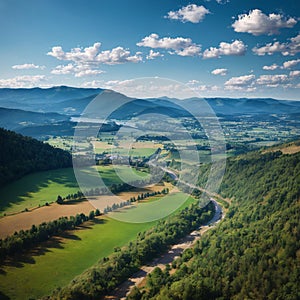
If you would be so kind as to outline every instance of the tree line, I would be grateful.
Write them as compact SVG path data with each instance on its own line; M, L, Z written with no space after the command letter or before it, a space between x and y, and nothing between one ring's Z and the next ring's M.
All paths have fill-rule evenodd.
M20 253L31 248L37 244L43 242L47 240L51 237L59 234L67 230L72 230L83 223L89 220L93 220L95 217L100 215L99 209L96 209L96 211L91 211L88 216L82 213L75 216L66 217L62 217L54 221L44 222L37 226L36 225L32 225L31 229L25 230L21 230L3 239L0 239L0 261L4 261L5 257Z
M79 299L99 299L114 289L131 275L138 270L140 266L150 261L164 252L171 245L177 242L183 237L203 224L207 223L212 217L214 213L214 203L210 203L202 209L196 203L178 213L158 222L158 224L145 232L139 233L135 241L130 242L129 244L121 249L117 247L111 256L103 258L103 259L80 275L73 279L71 283L65 287L54 291L52 295L43 299L70 299L74 300Z

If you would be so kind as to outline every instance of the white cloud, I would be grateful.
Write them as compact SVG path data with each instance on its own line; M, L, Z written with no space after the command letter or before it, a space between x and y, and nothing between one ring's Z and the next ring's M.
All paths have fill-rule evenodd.
M23 75L25 76L17 76L13 78L5 79L0 79L0 87L3 88L26 88L35 87L39 85L46 80L44 75L36 75L32 76L28 75Z
M292 56L295 55L300 52L300 34L290 39L290 42L285 43L281 43L277 41L273 43L269 43L262 47L254 47L252 50L254 53L260 56L263 56L267 54L269 55L273 55L275 53L280 53L284 56L288 56L288 55Z
M51 73L52 74L59 75L74 74L76 78L77 77L82 77L86 76L97 75L103 73L103 71L96 69L92 69L90 66L86 65L74 65L70 63L67 65L59 65L52 70Z
M76 71L75 76L76 77L82 77L87 76L98 75L104 72L100 70L84 69L83 69L81 70Z
M277 69L280 67L276 64L273 64L269 66L263 66L263 70L272 71Z
M19 70L30 69L43 69L41 70L45 69L45 66L41 66L30 63L26 63L26 64L17 65L13 65L12 68L13 69Z
M300 75L300 70L293 70L295 71L291 71L289 74L290 77L299 77Z
M200 55L201 50L201 46L194 43L192 41L190 38L177 37L175 38L166 37L159 39L159 36L154 33L150 35L143 38L141 42L137 43L137 46L144 47L149 47L155 49L159 48L162 49L172 50L175 52L169 52L172 54L176 54L182 56L196 56Z
M93 80L91 81L85 82L81 84L81 87L88 88L102 88L103 86L103 81L101 80Z
M226 90L241 90L245 89L248 91L252 91L253 89L253 84L255 79L255 75L251 74L253 75L246 75L237 77L233 77L226 81L224 85Z
M264 85L268 87L277 87L280 85L282 85L288 83L289 79L289 78L287 75L283 74L278 74L276 75L261 75L256 81L257 84L260 85Z
M147 60L152 60L158 57L163 57L163 54L159 53L161 52L156 52L151 49L149 52L149 53L146 57Z
M295 66L300 63L300 59L296 59L298 60L293 60L287 61L283 63L283 68L285 69L289 69Z
M203 6L198 6L195 4L191 4L184 7L183 7L177 11L170 11L166 17L167 18L175 20L179 20L184 23L185 22L199 23L200 22L204 19L206 15L210 13L210 11Z
M187 85L193 85L201 83L197 80L192 79L194 80L189 80L187 83Z
M54 68L51 72L51 74L60 75L70 74L70 73L74 72L74 67L71 63L67 65L59 65Z
M216 69L211 72L211 74L215 75L219 75L223 76L227 75L227 72L228 70L224 68L218 68L220 69Z
M61 46L52 47L51 51L46 54L54 57L59 60L68 61L72 61L78 65L82 64L87 65L92 65L107 64L109 65L120 64L128 62L134 62L134 63L142 61L141 53L138 52L132 55L129 50L122 47L117 47L110 50L100 51L101 43L97 42L92 46L84 48L74 48L69 52L64 51Z
M53 74L59 75L64 74L73 74L77 77L81 77L85 76L96 75L103 73L104 72L98 69L101 64L106 64L111 65L120 64L130 62L136 63L142 61L141 52L136 52L133 56L129 50L125 49L122 47L117 47L110 50L100 51L101 43L97 42L92 46L84 48L74 48L67 52L64 51L61 46L52 47L51 51L46 54L62 61L70 61L70 63L66 65L59 65L50 72Z
M236 40L231 43L222 42L219 44L219 48L214 47L210 47L210 48L205 50L203 54L203 58L205 59L212 58L218 58L223 55L230 56L228 55L240 56L244 55L246 52L246 46L243 42L239 40Z
M252 34L256 36L266 34L271 35L275 34L279 34L279 29L284 28L291 28L295 26L297 22L297 20L293 18L286 18L282 15L273 13L268 15L264 14L260 9L254 9L247 14L243 14L238 16L238 20L233 23L232 26L236 32L244 32Z

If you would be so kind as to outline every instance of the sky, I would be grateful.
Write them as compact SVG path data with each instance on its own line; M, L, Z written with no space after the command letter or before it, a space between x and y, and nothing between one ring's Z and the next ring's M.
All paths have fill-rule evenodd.
M270 97L280 99L300 100L300 0L218 0L188 1L166 0L110 0L84 0L0 0L0 34L1 40L0 55L0 87L47 87L63 85L82 87L114 88L114 86L133 86L132 82L135 78L148 77L166 78L177 81L191 88L201 97ZM162 88L160 97L166 92ZM183 93L180 97L188 96ZM149 96L145 90L145 97Z

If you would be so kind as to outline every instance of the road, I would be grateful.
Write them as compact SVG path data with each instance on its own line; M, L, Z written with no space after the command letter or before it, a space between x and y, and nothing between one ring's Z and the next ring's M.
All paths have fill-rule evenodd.
M197 189L213 198L219 199L224 201L228 203L229 204L231 204L231 200L227 198L225 198L218 194L207 190L203 188L199 187L195 185L190 184L181 180L175 172L167 168L163 167L160 168L165 172L168 173L173 180L176 180L194 189Z
M169 264L183 253L183 251L194 246L197 240L199 240L204 233L214 227L224 216L222 208L213 198L209 199L214 203L215 207L215 213L213 217L206 225L202 226L197 230L192 232L183 238L179 243L172 246L170 250L159 257L155 259L150 263L141 267L139 271L122 284L109 295L105 297L106 300L111 299L126 299L126 297L135 286L139 287L149 273L150 273L157 267L164 269L166 264Z

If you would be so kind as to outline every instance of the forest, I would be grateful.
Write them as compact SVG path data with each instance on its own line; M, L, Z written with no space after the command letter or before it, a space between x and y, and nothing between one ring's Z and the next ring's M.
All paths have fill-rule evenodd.
M164 252L171 245L175 243L191 231L208 222L214 214L214 204L211 202L201 209L196 203L178 213L167 218L161 221L148 231L139 233L135 241L130 242L126 247L115 249L115 253L108 257L106 257L77 277L67 286L61 289L56 290L52 295L43 299L68 299L73 300L78 299L98 299L104 296L115 288L131 275L138 270L140 266L150 261Z
M72 158L70 153L61 149L56 148L32 138L23 136L14 132L0 128L0 186L6 184L22 177L27 174L39 171L44 171L46 170L63 168L72 166Z
M176 272L171 274L168 267L165 271L156 270L148 276L146 286L141 289L134 289L128 299L179 299L300 299L300 292L298 284L300 276L300 175L300 153L290 154L284 154L280 151L264 153L258 151L228 159L226 172L221 187L221 195L233 199L224 221L217 227L201 238L193 249L183 253L182 257L176 260L172 266L176 268ZM208 167L203 167L202 173L204 179L207 175Z

